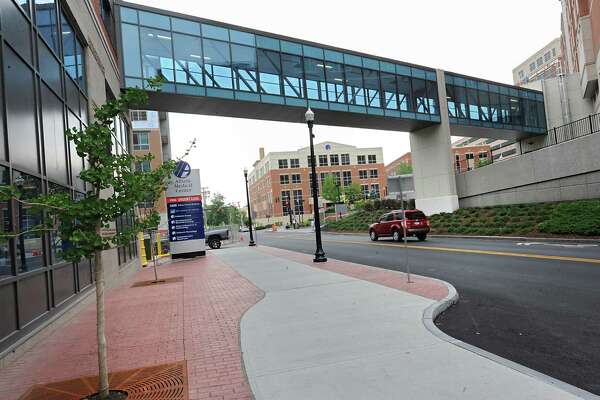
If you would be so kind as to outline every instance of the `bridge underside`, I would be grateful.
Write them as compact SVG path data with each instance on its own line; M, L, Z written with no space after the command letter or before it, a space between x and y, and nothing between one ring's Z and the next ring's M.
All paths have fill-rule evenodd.
M160 111L216 116L298 123L304 123L304 114L307 108L278 104L270 104L209 97L167 93L168 92L150 92L148 109ZM345 111L334 111L326 109L313 108L315 115L315 123L321 125L329 125L345 127L408 132L422 129L436 124L436 122L397 118L392 118L384 116L349 112Z

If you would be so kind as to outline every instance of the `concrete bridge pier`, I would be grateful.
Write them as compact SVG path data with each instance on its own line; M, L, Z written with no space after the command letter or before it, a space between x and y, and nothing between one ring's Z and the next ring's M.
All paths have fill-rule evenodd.
M410 132L410 139L416 202L416 207L429 215L444 212L453 212L459 208L451 146L451 135L447 102L444 71L436 70L437 76L441 122L440 124Z

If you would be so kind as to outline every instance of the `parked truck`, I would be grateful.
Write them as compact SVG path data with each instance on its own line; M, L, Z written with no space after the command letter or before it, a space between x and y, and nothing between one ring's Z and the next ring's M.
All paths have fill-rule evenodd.
M229 228L222 228L216 229L209 230L205 232L205 240L207 245L212 249L218 249L222 246L222 241L229 240L230 236L230 232Z

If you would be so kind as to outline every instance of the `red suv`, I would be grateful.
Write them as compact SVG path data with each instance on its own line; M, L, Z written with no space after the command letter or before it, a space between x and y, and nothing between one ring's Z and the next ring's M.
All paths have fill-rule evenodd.
M373 224L369 228L369 235L372 241L377 241L379 237L392 237L394 241L400 241L403 237L404 228L406 229L407 237L416 236L420 241L424 241L430 231L430 227L427 218L423 212L418 210L408 210L404 211L405 219L406 223L405 227L403 226L404 222L402 217L403 211L399 210L395 210L382 216L378 222Z

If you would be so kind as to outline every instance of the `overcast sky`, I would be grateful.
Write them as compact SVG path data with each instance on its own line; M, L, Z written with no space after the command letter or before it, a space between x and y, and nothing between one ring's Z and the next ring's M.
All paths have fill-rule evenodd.
M353 50L505 83L512 84L512 69L542 47L560 35L560 2L556 0L412 0L366 1L306 0L300 3L277 0L234 1L228 0L132 0L137 3ZM267 152L292 150L309 144L305 125L285 123L170 113L172 155L181 154L192 137L198 137L198 148L187 158L194 168L199 168L203 186L208 186L212 193L220 192L230 201L245 203L242 169L250 168L258 156L258 148L264 146ZM315 131L317 142L334 141L362 147L382 147L386 164L410 150L408 133L316 126Z

